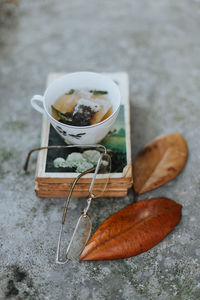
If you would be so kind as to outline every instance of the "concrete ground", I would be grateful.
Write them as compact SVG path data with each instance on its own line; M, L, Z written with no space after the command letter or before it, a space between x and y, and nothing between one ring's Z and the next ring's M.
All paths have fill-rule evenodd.
M200 154L200 7L200 0L155 1L151 0L106 0L69 1L40 0L34 1L22 0L17 4L0 2L0 126L1 130L0 149L0 283L0 299L93 299L97 300L108 299L136 299L174 299L200 299L200 238L200 198L199 194L200 172L199 164ZM180 131L187 140L189 148L189 158L185 169L175 180L156 190L141 196L140 199L158 196L168 197L183 205L183 216L179 225L158 245L146 253L125 260L95 262L71 262L63 266L55 265L55 254L58 234L64 199L38 199L34 193L34 179L36 155L32 161L29 175L24 175L22 168L28 150L40 144L41 115L31 108L30 99L33 94L43 93L47 74L51 72L70 72L85 70L101 72L127 71L130 77L132 138L133 159L144 144L160 134ZM126 198L98 199L90 210L95 230L105 218L133 201L133 195L131 190ZM79 207L80 200L74 199L74 208Z

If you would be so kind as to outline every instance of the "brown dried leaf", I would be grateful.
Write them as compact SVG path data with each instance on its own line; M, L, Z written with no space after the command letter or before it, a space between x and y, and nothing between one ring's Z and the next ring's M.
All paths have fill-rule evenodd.
M187 159L188 151L186 142L182 135L178 133L164 135L155 139L151 142L145 146L136 159L133 170L133 174L134 190L136 194L141 194L156 188L166 183L171 180L179 174L183 168Z
M152 199L144 200L127 206L104 221L88 242L80 258L82 260L108 260L131 257L137 255L150 249L158 243L179 223L181 216L181 208L183 207L172 200L165 198L154 198Z

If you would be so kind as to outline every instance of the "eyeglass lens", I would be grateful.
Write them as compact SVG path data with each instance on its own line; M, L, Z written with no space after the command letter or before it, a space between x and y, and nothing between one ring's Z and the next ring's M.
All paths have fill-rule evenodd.
M79 257L89 238L91 232L92 226L91 220L89 216L86 214L82 214L79 219L75 229L71 240L66 253L66 258L69 259L73 259Z

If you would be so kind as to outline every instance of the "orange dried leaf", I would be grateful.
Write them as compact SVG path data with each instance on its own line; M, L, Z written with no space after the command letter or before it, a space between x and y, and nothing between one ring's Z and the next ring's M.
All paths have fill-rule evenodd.
M145 146L136 159L133 170L133 174L134 190L136 194L141 194L147 192L160 186L166 183L176 177L180 173L184 166L186 162L188 153L187 144L185 140L182 135L178 133L164 135L155 139L151 142Z
M81 260L109 260L122 258L126 258L137 255L150 249L158 243L179 223L181 216L181 208L183 207L172 200L165 198L154 198L152 199L144 200L127 206L104 221L88 242L80 257Z

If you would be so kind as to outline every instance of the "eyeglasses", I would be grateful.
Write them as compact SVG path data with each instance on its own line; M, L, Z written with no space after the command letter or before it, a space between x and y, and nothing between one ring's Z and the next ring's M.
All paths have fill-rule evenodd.
M110 156L105 152L100 155L98 162L95 168L92 168L86 171L81 173L74 181L70 190L65 206L63 214L61 227L59 235L57 251L56 259L56 263L63 264L70 260L78 258L85 246L90 236L92 227L92 223L90 217L88 213L92 200L101 196L105 190L108 182L110 171L111 165ZM87 202L87 206L83 210L77 222L71 238L67 247L66 253L65 254L65 258L61 259L61 243L63 232L63 228L66 219L66 215L71 197L74 188L77 182L81 177L90 172L94 171L95 169L90 185L88 193ZM101 176L100 183L98 183L98 176Z
M94 166L84 171L77 176L74 181L69 192L65 205L62 218L61 227L59 234L57 250L56 257L56 263L60 264L64 264L68 261L78 258L83 250L90 236L92 228L92 222L90 217L88 213L92 200L101 196L104 192L106 188L109 178L111 167L111 160L109 155L106 149L103 145L69 145L65 146L52 146L37 148L34 149L29 152L24 166L24 170L27 171L29 160L32 153L37 150L49 149L68 148L91 148L96 150L95 157L99 151L98 159L92 159ZM89 182L88 187L87 206L83 209L79 218L72 232L71 238L69 242L64 251L62 251L62 242L65 231L64 228L66 217L70 202L73 191L76 185L80 178L87 174L93 172L88 180ZM72 226L70 223L70 214L68 214L68 219L67 234L69 238L69 231L72 230ZM85 155L88 154L88 150L85 151ZM92 155L92 152L89 153Z

